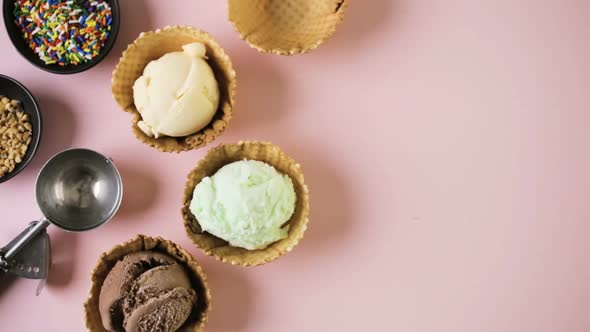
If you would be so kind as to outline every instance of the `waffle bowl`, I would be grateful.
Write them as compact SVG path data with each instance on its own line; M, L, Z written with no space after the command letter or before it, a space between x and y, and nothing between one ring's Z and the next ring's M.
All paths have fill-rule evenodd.
M206 276L198 264L188 252L172 242L159 237L155 238L142 235L137 235L136 237L126 242L116 246L101 255L96 266L90 275L92 281L89 296L84 304L85 322L88 331L95 332L109 332L103 327L99 307L99 298L100 290L105 279L110 271L118 260L122 259L126 255L134 252L143 251L154 251L164 253L174 258L185 266L191 280L192 285L197 294L197 302L193 307L193 312L187 320L178 331L185 332L199 332L203 330L208 318L208 314L211 308L211 295L206 280Z
M163 152L180 152L200 148L211 142L224 131L232 117L232 112L235 101L236 81L236 74L228 56L211 35L194 27L184 26L169 26L159 30L141 33L139 37L125 50L113 73L112 82L112 95L122 110L132 114L132 130L138 140ZM212 120L206 127L194 134L183 137L165 137L155 138L145 135L137 125L142 118L134 104L133 91L133 86L135 82L142 74L148 63L161 57L170 52L182 51L182 45L198 41L206 46L207 61L213 71L219 86L220 94L219 106Z
M315 49L331 36L335 31L338 24L343 21L345 12L348 6L348 0L255 0L251 1L237 0L229 0L228 6L229 18L240 35L250 46L262 52L283 55L290 55L308 52Z
M253 266L264 264L272 261L292 250L302 238L309 222L309 193L300 166L276 146L266 142L239 142L235 144L223 144L209 151L207 155L201 160L197 166L188 176L184 194L182 213L187 234L196 245L203 250L205 254L212 256L223 262L229 263L234 265ZM225 241L208 233L203 232L197 220L190 210L190 205L196 185L204 178L212 175L227 164L245 159L262 161L272 166L278 171L289 176L292 180L296 195L296 202L295 211L287 223L289 227L288 237L273 243L264 249L252 250L231 246Z

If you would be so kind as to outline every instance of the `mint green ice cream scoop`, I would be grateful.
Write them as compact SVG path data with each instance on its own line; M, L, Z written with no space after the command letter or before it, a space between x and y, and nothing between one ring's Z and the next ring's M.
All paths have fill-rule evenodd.
M275 168L263 162L252 160L243 160L226 165L217 171L213 176L204 178L195 188L190 206L190 210L203 230L228 242L232 246L245 248L249 250L262 249L272 243L287 237L289 228L285 223L289 220L295 210L296 196L291 178L278 172Z

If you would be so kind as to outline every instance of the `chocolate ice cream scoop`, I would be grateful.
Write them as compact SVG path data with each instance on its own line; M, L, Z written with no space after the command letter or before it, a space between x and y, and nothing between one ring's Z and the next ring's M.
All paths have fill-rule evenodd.
M165 265L159 266L145 272L137 278L136 285L140 288L156 287L166 289L170 289L178 287L187 288L187 289L191 287L190 281L183 267L177 263L172 265Z
M145 332L153 331L172 332L179 328L189 316L196 296L189 279L182 265L178 264L172 257L156 252L144 251L127 255L121 260L116 263L107 276L100 291L99 300L99 309L104 328L110 331Z
M128 294L124 299L123 304L123 313L126 317L139 306L151 298L155 298L173 289L178 288L191 289L190 281L183 267L178 264L159 266L147 271L137 278Z
M128 314L125 315L124 327L126 332L150 332L154 331L163 332L173 332L178 330L190 315L195 298L195 293L192 289L188 290L183 288L175 288L160 293L153 297L144 297L145 302L138 302L138 306Z

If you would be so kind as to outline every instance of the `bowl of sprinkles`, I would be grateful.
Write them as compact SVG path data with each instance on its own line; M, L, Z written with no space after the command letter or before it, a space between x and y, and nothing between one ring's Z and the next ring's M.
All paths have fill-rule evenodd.
M99 63L113 47L119 30L119 6L117 0L4 0L3 13L6 28L12 42L21 55L34 65L49 72L59 74L69 74L78 73L89 69Z

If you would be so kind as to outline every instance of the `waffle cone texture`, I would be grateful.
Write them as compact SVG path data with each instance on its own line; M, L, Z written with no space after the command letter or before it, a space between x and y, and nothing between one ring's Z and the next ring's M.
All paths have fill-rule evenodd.
M166 254L174 258L185 267L190 278L192 286L197 294L197 302L193 307L193 311L188 319L178 331L187 332L198 332L203 331L211 306L211 294L206 282L206 277L201 268L188 252L172 242L159 237L155 238L139 235L129 241L116 246L101 255L96 266L92 272L90 293L84 305L85 319L85 323L88 331L95 332L109 332L103 327L98 305L100 290L105 279L110 271L118 260L131 253L142 251L154 251Z
M283 55L290 55L308 52L317 48L334 33L338 24L343 21L345 12L348 6L349 0L253 0L249 1L239 0L228 0L229 19L240 35L250 46L262 52Z
M292 250L303 237L309 221L309 194L300 165L273 144L265 142L239 142L235 144L223 144L211 149L188 176L184 194L182 213L187 234L195 244L203 250L205 254L212 256L223 262L230 263L234 265L251 266L260 265L274 260ZM272 166L278 171L289 176L292 180L296 196L296 204L294 213L288 221L289 227L288 237L273 243L264 249L252 250L231 246L225 241L208 233L202 231L198 221L189 209L195 187L205 177L214 175L222 167L233 162L240 161L245 159L262 161Z
M112 82L112 94L118 105L125 111L132 114L132 129L135 136L142 142L164 152L180 152L200 148L211 142L224 131L232 117L232 112L235 101L236 81L236 75L229 57L211 35L194 27L184 26L169 26L159 30L141 33L139 37L123 52L122 56L113 73ZM150 62L157 59L170 52L182 51L182 46L194 42L202 42L206 47L207 62L211 67L219 86L220 94L219 106L212 120L207 126L196 133L185 137L161 137L157 139L144 134L136 124L142 119L134 103L133 92L133 86L136 80L142 75L145 68Z

